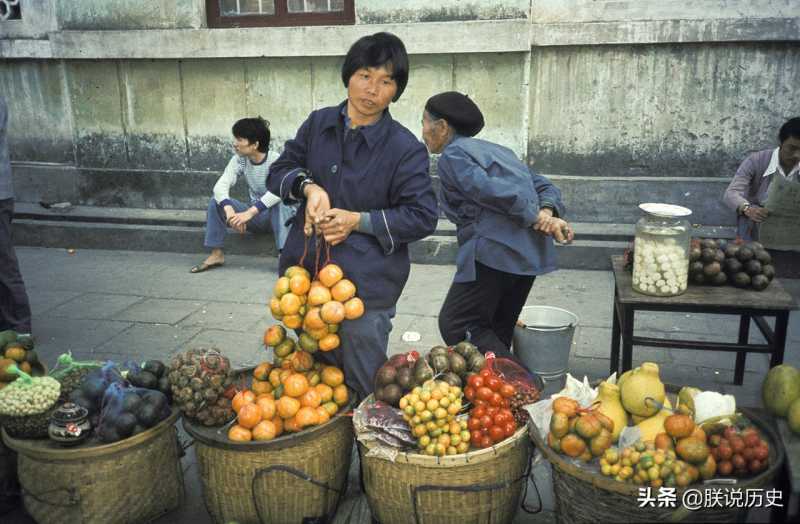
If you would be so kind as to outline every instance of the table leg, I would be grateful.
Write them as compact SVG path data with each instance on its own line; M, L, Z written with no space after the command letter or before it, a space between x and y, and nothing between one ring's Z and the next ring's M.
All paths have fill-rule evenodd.
M741 351L737 352L734 376L734 385L742 385L746 363L747 352ZM750 315L744 314L740 318L739 334L738 339L738 344L747 344L749 339Z
M618 303L618 296L615 287L615 295L612 307L612 323L611 344L610 365L610 369L609 373L619 372L620 328L619 324Z
M622 372L632 369L632 350L633 346L632 341L634 329L634 318L635 312L632 306L626 305L622 305Z
M789 314L787 310L776 315L774 339L774 346L771 358L770 367L774 367L783 363L784 354L787 335Z

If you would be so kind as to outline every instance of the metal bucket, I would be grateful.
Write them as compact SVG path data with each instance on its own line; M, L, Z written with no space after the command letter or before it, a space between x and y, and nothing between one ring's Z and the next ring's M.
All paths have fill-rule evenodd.
M575 314L560 308L548 306L527 306L522 309L519 319L526 327L517 325L514 330L512 352L530 371L540 376L545 383L544 396L550 395L559 391L564 387L574 332L579 320Z

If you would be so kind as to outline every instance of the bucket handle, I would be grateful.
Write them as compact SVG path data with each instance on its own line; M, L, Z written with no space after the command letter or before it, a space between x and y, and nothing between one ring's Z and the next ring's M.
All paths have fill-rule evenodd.
M342 490L330 486L326 483L318 481L302 471L287 465L279 464L257 469L251 483L251 494L253 503L260 523L265 523L270 522L263 518L260 506L256 497L256 483L261 477L277 471L288 473L308 482L323 489L335 492L337 497L335 505L331 515L335 514L340 502L343 493ZM327 522L329 515L313 518L307 518L302 521L305 523Z
M412 502L414 514L414 520L415 524L420 524L420 518L418 508L418 495L423 492L444 491L450 492L473 493L503 489L507 488L523 480L526 480L521 506L527 513L538 513L541 509L541 499L539 496L539 509L535 511L529 511L524 505L524 497L527 490L527 479L531 477L531 463L529 462L524 473L516 479L492 484L478 485L477 484L456 486L450 485L423 485L415 486L412 491ZM536 488L537 496L539 495L538 487Z

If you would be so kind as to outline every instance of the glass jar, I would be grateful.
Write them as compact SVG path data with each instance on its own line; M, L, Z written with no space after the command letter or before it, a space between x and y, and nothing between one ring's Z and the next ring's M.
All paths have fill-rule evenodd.
M691 215L691 210L684 207L665 204L647 203L639 206L646 214L636 223L632 283L633 290L644 294L663 297L676 296L685 292L688 282L690 235L691 224L684 217Z

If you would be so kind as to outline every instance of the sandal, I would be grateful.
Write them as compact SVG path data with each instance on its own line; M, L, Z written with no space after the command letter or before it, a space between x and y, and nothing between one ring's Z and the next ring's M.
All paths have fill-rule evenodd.
M202 263L195 266L190 269L190 273L199 273L216 268L221 267L225 264L223 263L216 263L210 264Z

